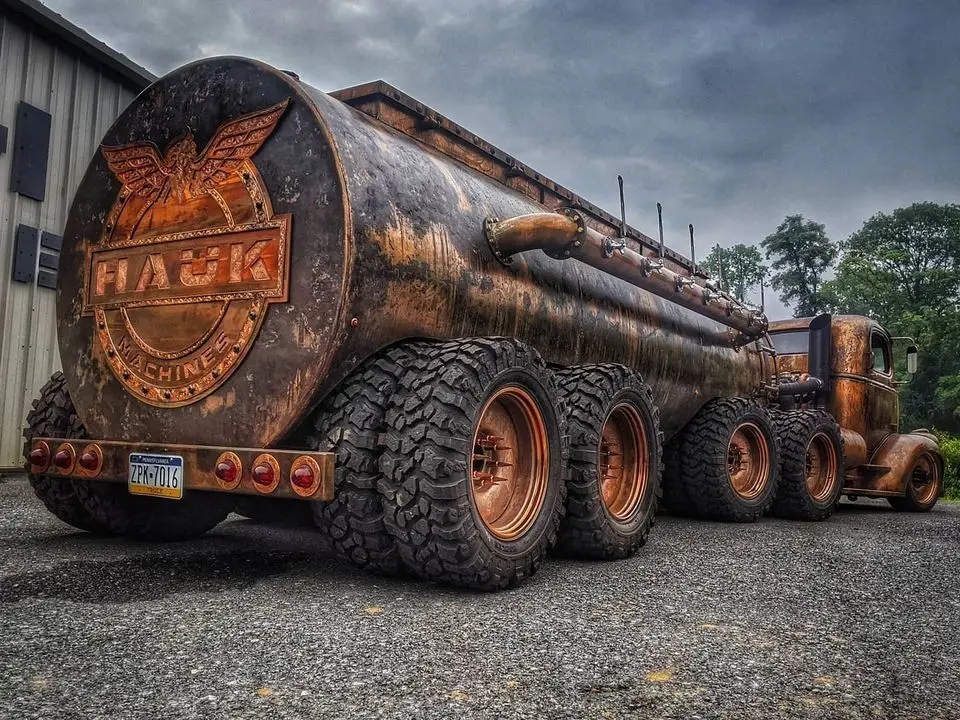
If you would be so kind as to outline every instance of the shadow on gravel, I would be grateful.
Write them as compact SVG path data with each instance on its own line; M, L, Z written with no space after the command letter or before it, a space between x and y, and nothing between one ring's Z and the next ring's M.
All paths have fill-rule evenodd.
M176 593L218 592L249 587L261 579L285 573L297 564L316 560L316 554L300 552L272 552L232 551L221 553L175 557L149 555L110 561L69 561L51 569L9 576L0 580L0 603L11 603L27 598L51 598L90 603L121 603L154 600Z

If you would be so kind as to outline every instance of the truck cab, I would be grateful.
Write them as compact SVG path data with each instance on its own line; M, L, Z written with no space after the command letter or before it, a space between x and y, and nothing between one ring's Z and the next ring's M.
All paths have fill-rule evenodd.
M805 380L819 371L810 368L811 344L817 342L810 328L816 324L828 330L819 342L828 342L826 372L819 370L823 387L818 404L840 424L844 445L845 475L843 493L851 497L886 497L895 508L921 510L932 508L942 492L943 462L935 437L926 430L900 433L898 381L895 376L894 351L902 344L906 355L908 375L916 371L917 349L911 338L894 338L877 322L867 317L852 315L827 315L771 322L769 334L776 351L776 365L779 378Z

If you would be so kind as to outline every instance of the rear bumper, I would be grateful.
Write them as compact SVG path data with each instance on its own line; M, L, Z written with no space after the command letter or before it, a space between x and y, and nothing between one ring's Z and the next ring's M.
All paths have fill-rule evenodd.
M334 453L150 443L130 443L88 439L83 440L40 437L33 439L26 468L29 473L91 481L127 483L131 454L155 454L180 456L183 460L183 489L316 501L329 501L333 499L335 458ZM271 483L254 483L253 468L267 464L274 469ZM237 469L229 481L218 476L217 467L226 460L232 462ZM306 485L300 476L295 480L294 471L305 466L311 469L312 481Z

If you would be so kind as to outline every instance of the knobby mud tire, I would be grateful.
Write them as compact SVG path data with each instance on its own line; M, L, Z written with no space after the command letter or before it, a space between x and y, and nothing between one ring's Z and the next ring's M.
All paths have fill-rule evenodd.
M727 522L754 522L769 511L776 495L779 476L779 448L776 431L766 411L751 400L744 398L720 398L709 401L682 430L676 446L679 469L678 479L697 517ZM745 499L735 491L728 474L728 445L737 428L748 423L753 424L760 431L767 446L769 469L765 482L754 497Z
M570 443L569 479L567 485L566 515L560 527L557 548L559 554L590 559L621 559L631 556L644 544L653 525L660 498L660 481L662 474L662 447L658 413L652 391L639 374L621 365L606 364L567 368L554 374L566 412ZM633 409L642 424L646 457L637 459L646 464L646 479L635 508L626 519L615 518L604 502L598 465L601 460L599 452L603 429L613 409L624 404ZM619 460L623 464L628 456L625 449Z
M686 487L681 478L682 468L679 449L680 433L664 445L663 456L662 501L665 510L672 515L679 517L697 517L697 512L692 500L688 497Z
M769 413L775 425L780 444L780 477L777 494L770 513L780 518L811 521L823 521L834 515L842 492L844 479L844 444L839 425L831 415L819 410L774 411ZM807 482L807 454L810 443L817 435L821 435L832 445L836 461L836 475L823 497L819 499L812 494Z
M388 405L400 385L415 368L416 363L429 349L429 343L409 342L392 347L367 361L344 380L334 394L323 403L314 419L312 448L336 452L335 491L333 501L314 505L315 521L328 535L332 546L339 556L360 568L379 575L400 576L408 573L393 536L385 527L382 497L378 488L381 475L379 465L381 449L378 443Z
M78 485L78 495L85 508L100 522L109 528L112 533L135 539L157 542L175 542L193 539L202 535L224 520L229 512L231 499L221 493L201 491L184 491L183 498L179 500L132 495L126 485L103 482L87 482Z
M283 526L314 527L313 511L308 502L292 499L260 497L249 495L237 498L232 508L233 513L262 524Z
M23 452L25 458L29 455L33 437L59 437L71 439L86 438L87 434L66 389L63 372L56 372L43 387L38 398L33 401L32 408L27 417L27 426L23 433L25 442ZM75 528L100 535L111 535L109 528L91 515L84 506L77 493L77 486L85 482L61 477L30 474L28 480L34 492L49 511L62 521Z
M395 393L386 415L385 447L380 463L384 478L380 488L383 498L386 526L397 540L398 549L408 567L422 578L482 590L495 590L515 586L535 574L554 545L564 511L566 452L564 417L553 377L536 351L511 339L491 338L447 342L434 346L418 357L418 372ZM528 529L513 540L498 539L486 526L474 500L474 438L488 400L507 387L518 387L535 399L543 424L545 443L549 456L541 507L530 519Z

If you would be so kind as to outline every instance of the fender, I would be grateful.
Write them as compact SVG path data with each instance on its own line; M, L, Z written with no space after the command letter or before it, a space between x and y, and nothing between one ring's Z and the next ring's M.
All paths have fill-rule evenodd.
M905 496L908 475L919 457L925 453L931 453L936 459L942 474L944 467L944 461L935 437L929 434L922 433L890 434L875 450L868 464L856 469L846 479L845 492L854 491L859 494L870 496Z

